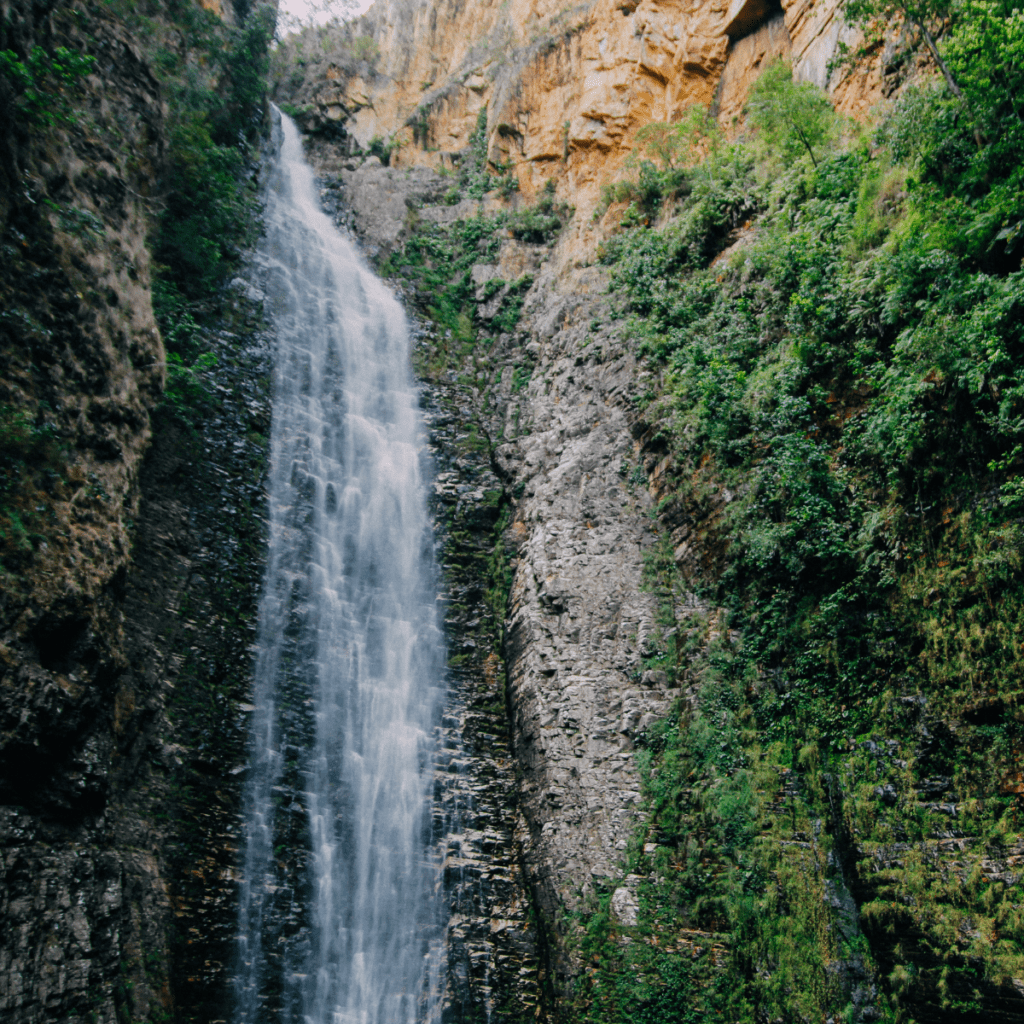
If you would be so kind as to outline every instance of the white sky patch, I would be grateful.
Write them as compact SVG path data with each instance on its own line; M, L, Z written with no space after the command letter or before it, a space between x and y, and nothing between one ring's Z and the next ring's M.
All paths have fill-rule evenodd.
M279 23L286 32L302 24L323 24L335 17L344 20L365 12L371 4L373 0L318 0L281 0L279 11Z

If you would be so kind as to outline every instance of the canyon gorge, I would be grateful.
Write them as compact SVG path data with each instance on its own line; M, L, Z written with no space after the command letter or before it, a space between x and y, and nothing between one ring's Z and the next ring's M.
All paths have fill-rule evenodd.
M1024 19L1009 7L977 0L922 8L824 0L377 0L365 13L274 39L276 11L241 0L4 0L1 45L0 497L0 1016L7 1021L369 1024L1018 1021L1024 1013L1024 489L1020 488L1024 337L1024 134L1013 96L1024 83Z

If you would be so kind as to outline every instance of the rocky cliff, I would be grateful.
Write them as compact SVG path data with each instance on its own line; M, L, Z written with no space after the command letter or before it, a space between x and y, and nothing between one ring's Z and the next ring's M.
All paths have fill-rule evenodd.
M153 310L153 241L165 203L176 108L168 102L167 56L158 68L153 53L194 9L123 10L105 4L4 4L0 85L2 288L0 398L2 633L0 640L0 1013L10 1022L212 1019L223 1013L234 952L238 772L244 763L249 645L262 557L262 485L268 365L259 312L242 291L226 289L192 337L209 354L202 372L179 372L166 396L166 352Z
M854 72L828 71L842 44L860 43L835 4L583 4L576 7L378 2L361 20L304 34L281 49L274 96L303 124L325 190L382 270L430 325L417 368L429 382L444 382L458 434L487 450L508 510L495 524L494 558L510 569L498 647L522 827L514 834L543 982L541 1012L565 1020L760 1019L1011 1019L1021 1008L1018 798L1014 683L993 661L983 699L961 673L974 627L979 652L1017 615L982 612L979 569L964 545L1002 545L979 478L942 492L937 476L916 477L934 504L886 490L884 464L896 448L872 448L860 431L894 431L888 386L843 362L870 348L892 382L900 369L894 278L884 276L910 207L906 171L862 151L849 142L789 169L742 141L731 157L683 180L666 169L645 196L630 162L639 129L654 121L677 122L694 103L708 107L727 136L738 137L750 87L775 55L788 57L796 78L824 89L838 113L861 117L910 78L928 82L928 61L900 35L868 52ZM938 433L956 418L951 390L918 413ZM949 381L948 370L907 371L909 380ZM995 257L985 273L1006 274L1015 262ZM1016 609L1017 575L998 592ZM943 361L932 347L913 358Z
M128 32L98 11L76 18L71 11L7 5L4 12L3 46L25 53L40 45L93 56L95 62L73 87L79 95L50 98L52 115L31 110L35 124L20 122L9 78L4 78L3 290L3 419L4 423L2 768L4 921L0 1005L10 1021L47 1020L95 1005L104 1019L114 1019L114 988L137 980L140 1006L160 999L160 986L149 984L141 965L145 952L161 948L168 907L145 823L113 808L146 749L141 739L149 701L131 684L121 614L149 417L163 386L162 350L151 307L147 196L161 153L164 114L155 81Z
M470 140L481 112L486 111L488 160L513 178L521 195L530 201L550 178L579 214L560 244L578 259L592 255L600 234L589 218L600 202L600 187L620 176L638 129L652 121L675 121L692 105L712 106L727 127L739 120L748 89L767 60L783 55L792 61L796 77L828 88L839 111L862 115L882 94L881 55L847 76L827 71L839 41L852 42L856 33L844 26L837 4L796 2L779 6L757 0L745 3L606 2L562 4L458 2L444 3L380 0L361 18L340 29L325 29L299 43L277 84L275 96L293 107L311 130L339 129L363 150L376 138L390 148L391 165L452 169Z

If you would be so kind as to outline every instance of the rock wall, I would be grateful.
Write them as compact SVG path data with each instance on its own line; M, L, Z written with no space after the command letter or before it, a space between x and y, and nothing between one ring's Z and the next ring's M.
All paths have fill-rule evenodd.
M166 100L139 41L105 5L4 3L0 49L45 56L29 72L44 89L46 107L32 106L17 76L0 74L0 460L0 1017L9 1022L197 1020L224 1018L227 979L233 966L238 783L244 756L252 617L261 573L263 433L268 423L266 349L246 286L230 291L206 331L218 365L191 379L202 417L164 398L165 356L152 308L149 240L160 205L157 185L166 166ZM56 80L48 63L61 49L95 59L91 67Z
M827 66L839 43L855 41L834 0L792 0L780 6L764 0L734 0L731 4L681 0L592 0L576 5L538 0L499 4L494 0L377 0L366 14L346 28L310 36L275 85L275 98L295 109L308 129L344 133L349 145L366 149L375 138L400 144L390 157L393 167L452 168L485 110L491 164L509 166L526 202L551 178L557 182L558 195L575 205L578 215L560 246L563 260L577 262L591 256L601 236L589 216L599 204L601 186L620 176L637 130L650 121L674 121L695 103L717 110L727 130L740 119L747 92L766 60L781 55L792 61L796 77L828 88L839 111L860 115L883 95L877 64L870 62L853 75L829 77Z
M0 49L64 46L91 54L97 63L77 85L73 116L53 101L57 124L43 132L18 113L8 78L2 79L0 226L3 236L0 362L4 471L0 624L0 916L0 1015L13 1023L71 1019L91 1011L112 1022L119 1006L160 1007L167 995L160 980L144 971L144 952L163 951L169 908L148 824L118 805L145 752L148 700L131 682L121 616L143 456L149 436L149 416L163 385L163 352L150 305L147 192L161 157L163 116L158 87L132 40L116 22L95 11L76 19L66 7L5 4Z

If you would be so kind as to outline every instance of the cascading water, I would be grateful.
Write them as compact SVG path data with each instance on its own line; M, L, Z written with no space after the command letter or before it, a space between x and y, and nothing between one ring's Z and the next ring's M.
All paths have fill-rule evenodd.
M319 207L312 170L304 160L298 129L282 114L280 152L271 170L262 258L267 271L268 312L278 340L270 467L270 538L256 667L253 759L246 803L247 835L241 900L237 1022L300 1021L306 1024L429 1024L435 1017L440 916L434 892L436 865L432 863L430 797L443 660L435 606L433 547L421 470L422 428L409 366L409 334L402 308Z

